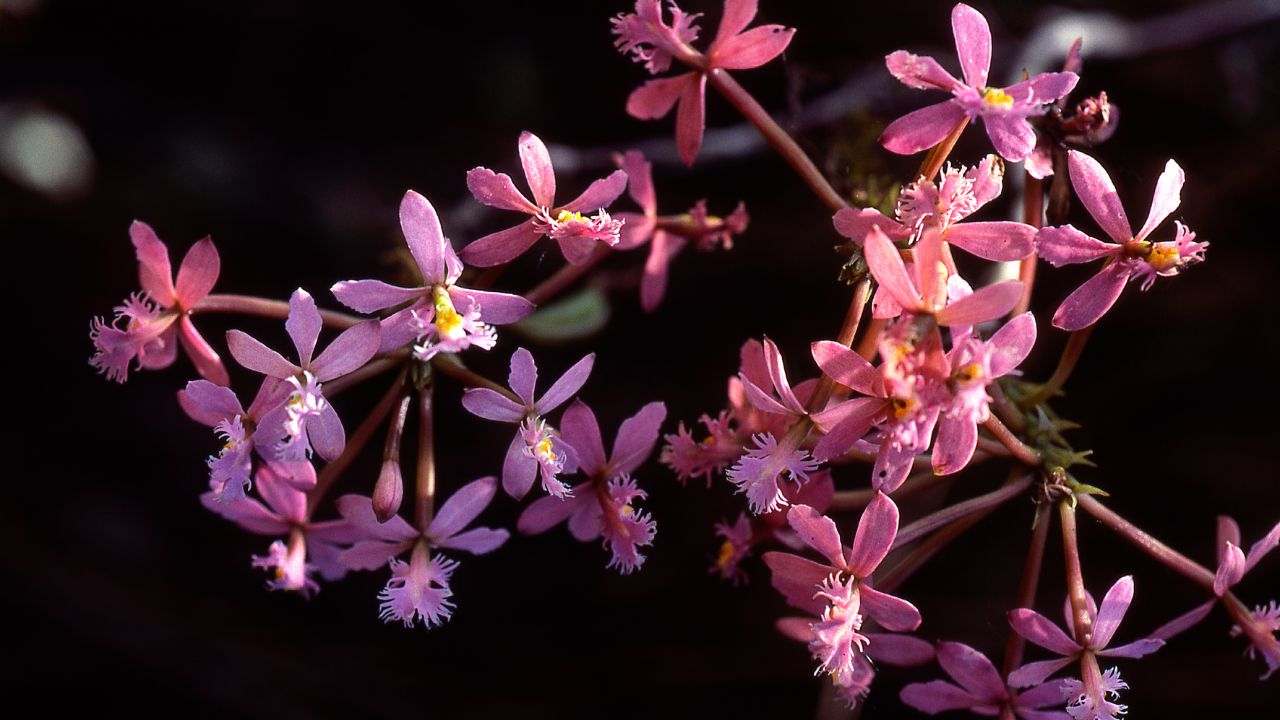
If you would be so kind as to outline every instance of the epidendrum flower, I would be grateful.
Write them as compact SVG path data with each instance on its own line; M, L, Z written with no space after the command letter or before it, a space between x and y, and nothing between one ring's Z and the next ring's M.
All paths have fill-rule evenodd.
M302 460L312 449L324 459L331 460L340 455L345 445L345 433L339 416L323 395L322 384L351 372L364 365L377 353L379 346L379 323L375 320L358 323L343 331L318 356L314 353L322 324L322 318L311 295L299 287L291 296L286 329L297 352L298 362L293 363L241 330L230 330L227 334L228 349L239 364L249 369L287 383L291 390L285 402L275 411L264 417L261 424L269 428L282 428L278 438L283 441L274 451L280 459ZM260 454L265 448L260 442L257 446Z
M449 580L459 563L431 551L453 550L479 555L489 553L501 546L509 537L507 530L482 527L466 529L490 503L496 493L497 479L485 477L467 484L451 495L432 517L425 530L420 531L396 514L386 522L380 522L375 515L371 498L350 493L337 499L339 513L355 532L355 541L339 555L339 561L352 570L375 570L389 563L392 575L379 597L381 618L387 622L398 620L410 628L418 619L428 628L444 622L451 616L454 605ZM396 557L410 551L408 563Z
M752 69L766 64L785 51L796 31L779 25L764 25L747 29L757 13L758 0L725 0L723 14L715 37L704 55L689 45L697 39L700 30L695 23L700 14L687 14L670 1L671 22L664 21L661 0L636 0L634 13L616 15L611 21L616 48L643 65L653 75L669 71L673 58L690 67L689 72L648 81L631 93L626 104L627 113L639 119L659 119L676 107L676 142L678 151L685 164L692 165L700 148L705 127L705 92L708 74L716 71Z
M547 237L556 241L564 257L571 263L582 263L599 246L611 247L618 244L623 223L611 217L605 210L627 187L627 174L620 169L591 183L581 195L563 205L556 205L556 179L548 151L542 141L532 133L522 132L517 146L523 169L533 197L532 202L516 188L510 176L478 166L467 172L467 185L474 198L483 205L527 214L529 218L518 225L480 238L462 249L461 258L470 264L487 267L509 262L528 250L540 237Z
M787 523L787 511L785 506L775 511L753 516L742 512L732 525L726 522L717 523L713 529L716 536L722 540L709 571L736 585L745 582L747 575L740 565L757 547L774 541L794 550L801 550L806 546ZM834 496L834 480L829 470L814 471L799 487L789 484L782 489L787 505L806 504L821 513L829 508Z
M388 352L416 340L416 355L425 361L439 352L457 352L473 345L488 350L497 342L492 326L516 322L532 312L534 304L517 295L463 288L455 284L465 268L443 233L437 213L426 198L410 189L403 197L399 210L400 223L409 250L424 281L421 287L403 288L373 279L337 282L331 289L339 301L358 312L371 313L406 303L410 304L381 321L381 351Z
M130 295L115 311L115 316L111 323L97 317L91 322L90 338L96 350L90 361L91 365L110 380L123 383L127 378L130 365L136 362L138 368L161 369L174 363L179 343L201 376L220 385L229 385L228 374L218 355L193 325L189 312L212 290L220 271L220 259L212 240L206 237L193 245L184 256L175 279L172 273L168 249L148 224L134 220L129 231L139 264L138 269L141 292Z
M1180 205L1180 192L1185 180L1183 170L1170 159L1157 183L1148 217L1140 230L1134 233L1109 175L1095 159L1079 151L1068 152L1069 176L1076 195L1097 223L1114 242L1103 242L1068 225L1041 228L1037 238L1038 254L1055 267L1104 259L1105 263L1099 272L1069 295L1054 314L1053 325L1065 330L1078 330L1096 323L1117 301L1126 284L1132 279L1141 279L1143 291L1149 289L1157 276L1170 277L1203 260L1208 243L1195 241L1195 233L1177 221L1175 236L1171 241L1150 242L1147 238Z
M886 149L899 154L914 154L938 144L965 119L981 119L996 151L1008 161L1021 161L1030 154L1036 143L1036 134L1027 118L1044 114L1046 106L1071 92L1079 78L1074 72L1042 73L1003 88L988 85L992 49L991 34L986 20L976 9L958 3L952 10L951 19L956 48L964 80L957 80L933 58L898 50L886 56L886 65L890 73L902 83L914 89L937 90L952 93L950 99L912 112L891 123L882 134L881 143Z
M642 208L640 212L622 212L617 215L624 223L618 250L630 250L649 243L649 253L644 264L640 287L641 306L647 313L656 310L666 292L670 263L692 241L699 250L708 251L718 248L731 249L734 237L745 231L750 219L741 201L727 218L708 214L705 200L700 200L684 214L667 220L664 227L659 227L658 205L652 177L652 167L639 150L630 150L618 160L628 177L628 194Z
M572 473L576 460L573 450L545 420L546 415L573 397L588 379L594 363L594 354L588 354L572 366L538 399L534 395L538 372L532 354L524 348L517 348L510 360L509 385L514 398L488 388L470 388L463 394L462 404L469 412L485 419L519 425L505 458L502 477L503 488L512 498L520 499L528 493L536 477L541 477L544 490L558 499L569 495L569 487L557 477L560 473Z
M318 573L326 582L340 579L346 574L346 567L338 561L341 546L356 540L354 529L344 520L313 522L308 518L306 494L298 487L315 486L315 470L309 462L287 464L269 463L261 465L255 474L257 493L265 503L244 495L227 499L217 486L200 496L201 502L207 509L255 534L288 538L272 542L266 555L253 557L253 565L270 571L273 575L268 581L269 588L298 591L307 596L319 588L312 576Z
M921 622L919 611L907 601L876 590L870 585L870 577L891 549L898 527L898 508L887 495L878 492L860 518L852 545L846 553L835 522L806 505L794 505L786 515L790 526L805 544L825 557L828 564L823 564L789 553L769 552L762 557L772 572L773 585L791 605L819 615L809 626L814 636L809 648L819 662L819 671L831 674L842 685L840 678L854 675L856 659L869 640L861 631L865 613L887 630L901 632L914 630Z
M933 646L925 641L905 634L868 632L864 634L866 651L854 657L851 670L831 676L839 696L851 707L855 707L869 692L876 672L871 661L902 667L916 667L930 662L935 654ZM816 643L821 647L811 619L802 617L787 617L776 620L775 627L785 636L812 647Z
M607 566L627 575L640 568L645 559L639 548L651 546L656 534L656 522L648 513L635 507L636 501L648 497L631 475L651 455L666 415L665 405L661 402L650 402L620 425L611 452L606 455L600 429L594 413L585 403L578 399L563 413L560 432L577 453L578 469L587 477L586 481L576 486L567 498L545 497L532 502L521 514L516 527L523 534L539 534L567 520L570 534L583 543L600 537L611 554Z
M189 417L214 429L225 444L218 454L209 457L207 461L210 472L210 486L216 500L237 501L250 489L253 464L252 457L255 446L268 448L259 454L269 458L275 457L274 446L280 439L280 426L272 427L263 424L263 419L287 400L290 385L268 376L263 381L248 409L244 409L234 392L229 388L204 380L190 381L178 395L179 404ZM293 472L282 475L285 481L314 482L314 473ZM308 485L295 488L305 491Z
M1069 601L1065 606L1066 632L1031 608L1019 608L1009 612L1009 621L1014 631L1031 642L1062 657L1029 663L1009 674L1009 684L1015 687L1025 687L1042 683L1051 675L1073 663L1085 652L1097 657L1140 658L1163 647L1165 640L1149 637L1111 648L1111 642L1133 598L1134 584L1131 576L1125 576L1116 581L1106 594L1100 606L1095 605L1092 597L1086 597L1086 608L1091 620L1091 629L1083 645L1077 641L1074 614ZM1123 713L1123 706L1111 702L1118 690L1127 687L1119 677L1118 670L1111 668L1106 675L1080 685L1075 685L1074 702L1067 708L1074 718L1105 718Z
M1034 252L1035 228L1024 223L1007 221L961 222L999 195L1003 185L1003 163L993 154L971 168L947 166L938 181L922 178L904 188L896 205L894 219L873 208L844 208L833 214L833 225L838 232L861 246L872 227L878 227L893 241L905 241L927 229L938 231L940 238L983 259L994 261L1018 260Z
M900 698L904 704L931 715L952 710L967 710L977 715L996 716L1006 707L1022 720L1068 720L1069 715L1061 710L1045 710L1049 707L1057 708L1063 706L1065 680L1051 680L1020 691L1010 688L990 660L978 650L958 642L940 642L937 647L937 661L954 683L941 680L910 684L901 689Z

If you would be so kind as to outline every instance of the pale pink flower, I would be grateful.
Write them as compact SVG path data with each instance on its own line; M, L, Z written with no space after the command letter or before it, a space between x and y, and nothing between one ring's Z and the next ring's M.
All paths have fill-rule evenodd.
M562 205L556 205L556 179L548 151L542 141L532 133L523 132L519 138L518 149L525 176L533 196L532 202L516 188L510 176L478 166L467 173L467 186L476 200L486 206L527 214L530 218L516 226L482 237L463 248L459 256L469 264L488 267L509 262L528 250L538 239L544 236L556 241L563 255L570 263L582 263L599 246L611 247L618 244L623 223L610 217L604 209L622 194L627 184L627 175L622 169L595 181L578 197Z
M1062 680L1062 691L1067 698L1073 698L1065 710L1073 720L1117 720L1127 714L1127 706L1113 701L1119 697L1120 691L1130 688L1120 676L1118 668L1112 667L1101 674L1100 683L1100 692L1090 693L1082 681L1074 678L1066 678Z
M1069 680L1056 680L1045 682L1019 692L1010 688L990 660L976 649L957 642L940 642L937 647L938 663L954 683L941 680L909 684L901 690L900 697L903 703L922 712L932 715L952 710L966 710L977 715L996 716L1007 707L1020 720L1067 720L1068 714L1060 710L1046 710L1047 707L1061 708L1064 702L1064 686Z
M1073 72L1042 73L1004 88L988 85L992 47L990 30L986 20L978 11L964 4L956 4L951 13L953 33L964 80L957 80L932 57L919 56L900 50L886 56L886 65L892 75L908 87L925 90L940 90L951 94L952 98L910 113L890 124L879 138L885 148L899 154L914 154L940 143L964 118L981 119L996 151L1008 161L1021 161L1030 154L1036 144L1036 134L1027 118L1042 115L1050 104L1069 93L1080 78Z
M933 645L923 640L904 634L868 632L861 635L864 648L863 652L856 654L850 663L830 675L839 697L851 707L855 707L868 695L875 673L872 661L902 667L913 667L928 663L934 656ZM827 652L827 643L820 641L811 619L802 617L786 617L776 621L775 626L785 637L807 644L815 654Z
M1137 233L1133 232L1110 177L1098 162L1084 153L1073 150L1068 153L1069 176L1077 196L1096 222L1114 242L1104 242L1086 234L1069 225L1044 227L1037 234L1038 254L1055 267L1104 259L1104 264L1097 274L1070 294L1055 312L1053 325L1071 332L1092 325L1114 305L1128 281L1137 278L1142 279L1142 290L1148 290L1157 276L1170 277L1203 260L1208 243L1196 242L1194 233L1180 222L1176 223L1175 239L1151 243L1147 238L1180 205L1180 192L1185 180L1183 170L1170 159L1157 183L1148 219Z
M322 318L311 295L300 288L291 295L289 314L285 326L297 353L298 363L293 363L241 330L229 330L226 339L231 354L243 367L290 384L291 390L284 404L263 418L260 425L269 430L280 429L280 443L275 453L282 459L300 460L313 449L324 459L331 460L340 455L345 445L345 431L336 412L323 396L322 384L352 372L365 364L377 353L379 346L379 323L374 320L359 323L343 331L318 356L314 353L322 324ZM257 446L260 453L265 449L260 442Z
M402 199L399 210L400 224L409 250L422 277L423 286L405 288L370 279L338 282L330 289L340 302L358 312L370 313L410 303L381 321L381 351L389 352L416 340L418 358L425 360L439 352L458 352L472 345L490 350L496 338L492 325L515 323L533 311L533 304L517 295L463 288L456 284L465 268L442 231L436 211L427 199L410 189Z
M742 453L742 443L729 418L727 411L723 411L714 419L704 413L699 419L707 434L700 440L695 440L692 433L683 422L679 423L676 433L665 435L666 444L660 453L660 461L672 469L682 484L691 479L704 478L709 488L715 474L732 464Z
M802 550L806 545L787 524L787 506L801 504L809 506L821 513L828 509L834 496L834 483L830 471L822 470L811 474L810 478L798 487L791 484L782 487L786 504L777 510L754 516L741 512L735 524L717 523L714 528L715 536L723 538L710 571L735 585L745 582L747 577L740 564L760 546L775 541L794 550Z
M112 322L97 317L91 322L90 337L96 350L89 363L110 380L123 383L127 378L131 363L142 369L161 369L174 363L179 343L202 377L223 386L229 385L229 376L218 355L194 326L190 317L191 310L209 294L220 272L220 259L212 240L206 237L192 246L184 257L175 279L172 273L168 249L148 224L134 220L129 231L139 264L139 281L142 291L131 295L116 309Z
M705 92L708 73L714 70L745 70L765 65L786 50L795 31L779 25L763 25L747 30L757 11L757 0L725 0L723 14L715 37L704 55L689 45L698 37L697 15L686 14L672 2L668 3L672 16L670 24L663 19L661 0L636 0L635 13L618 15L611 20L616 46L623 54L630 54L653 75L669 70L673 57L690 68L689 72L648 81L631 93L626 106L628 114L639 119L659 119L676 108L676 141L678 152L685 163L691 166L700 148L705 127Z
M797 485L809 479L810 474L819 469L820 463L812 458L809 452L786 443L779 443L772 434L764 433L753 436L754 448L747 450L727 472L727 479L736 487L736 492L745 494L751 513L758 514L775 511L788 504L781 482L785 480Z
M538 399L534 395L538 372L532 354L524 348L517 348L510 360L509 387L518 401L489 388L470 388L463 394L462 404L469 412L485 419L517 425L517 431L505 456L502 478L503 489L513 498L520 499L528 493L536 477L541 477L544 490L556 497L563 498L570 494L569 488L557 477L562 472L572 472L575 466L574 451L545 420L545 416L574 396L585 383L593 368L594 354L584 356L568 370Z

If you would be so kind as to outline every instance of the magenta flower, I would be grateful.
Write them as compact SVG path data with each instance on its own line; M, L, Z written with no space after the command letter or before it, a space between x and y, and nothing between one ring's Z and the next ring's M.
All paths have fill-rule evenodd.
M540 476L544 490L557 498L569 496L570 489L557 475L574 471L575 456L573 450L544 419L546 415L570 399L585 383L593 367L594 354L588 354L569 369L538 399L533 399L538 370L530 352L523 348L517 348L510 360L509 386L519 402L489 388L470 388L463 394L462 404L471 413L484 419L519 425L505 458L502 477L503 488L512 498L521 499L528 493L536 477Z
M127 379L130 365L135 362L138 368L161 369L174 363L179 343L202 377L220 385L229 385L229 376L218 355L193 325L189 312L210 293L220 272L220 259L212 240L206 237L192 246L184 257L175 280L172 273L168 249L148 224L134 220L129 231L139 264L139 281L142 291L131 295L115 310L115 316L110 323L95 317L91 323L90 337L95 350L89 364L109 379L121 383Z
M252 457L255 445L261 443L268 451L258 453L268 458L275 457L274 447L279 440L278 427L264 426L263 419L282 405L289 395L289 385L269 377L264 379L247 411L231 389L205 380L190 381L178 395L179 404L191 419L213 428L224 444L220 452L207 458L213 495L218 501L238 501L251 487ZM314 473L286 472L281 476L284 481L314 481ZM310 486L297 486L296 490L307 491Z
M458 563L430 551L454 550L480 555L491 552L505 543L509 536L507 530L482 527L465 529L488 505L496 494L497 482L495 478L485 477L465 485L448 498L435 514L424 531L419 531L397 514L384 523L378 521L370 497L346 494L336 500L339 512L355 533L355 541L338 556L342 564L353 570L373 570L389 563L392 575L386 586L379 594L381 618L387 623L397 619L409 628L419 619L427 628L443 623L451 616L454 605L449 580ZM410 560L406 563L396 557L410 550Z
M1140 277L1143 291L1149 289L1157 276L1173 277L1187 267L1203 261L1208 243L1195 242L1195 234L1180 222L1176 223L1175 240L1151 243L1147 238L1179 205L1185 173L1170 159L1157 183L1148 219L1135 235L1110 178L1098 162L1084 153L1073 150L1068 153L1069 176L1077 196L1097 223L1116 242L1110 243L1093 238L1070 225L1045 227L1038 232L1037 243L1039 255L1055 267L1106 259L1100 272L1069 295L1055 313L1053 320L1055 326L1068 331L1078 330L1093 324L1113 306L1128 281Z
M692 70L678 75L650 80L631 93L626 106L628 114L638 119L659 119L676 107L676 142L678 151L685 164L692 165L700 148L705 127L705 92L708 73L715 71L752 69L766 64L786 50L795 31L779 25L763 25L747 30L757 12L757 0L725 0L723 15L716 36L704 55L689 46L698 37L699 29L695 24L699 14L686 14L670 1L671 23L664 22L661 0L637 0L634 13L618 15L611 20L616 47L655 75L669 70L673 57Z
M736 492L745 494L752 514L760 514L775 511L788 504L781 482L786 479L797 485L808 480L810 475L820 467L820 463L812 458L809 452L798 448L787 442L779 443L771 433L753 435L754 448L747 450L727 472L727 479L736 487Z
M733 427L727 411L721 411L715 419L704 413L699 419L706 432L706 436L700 440L695 439L692 433L682 421L678 425L676 433L668 434L664 437L666 444L660 453L660 461L671 469L682 484L691 479L703 478L709 488L714 475L730 465L741 455L743 450L741 440Z
M253 557L253 566L271 571L273 576L268 582L268 588L298 591L308 596L319 588L312 576L318 573L326 582L342 579L347 568L338 561L340 546L354 541L356 536L352 527L344 520L313 522L308 519L306 494L298 487L315 486L315 471L309 462L285 465L269 463L261 465L256 472L256 488L265 503L243 495L227 499L217 486L199 498L207 509L255 534L288 538L287 542L278 539L270 545L267 555Z
M482 237L463 248L460 255L469 264L487 267L509 262L528 250L538 239L544 236L556 241L566 259L572 263L582 263L598 245L613 246L618 244L623 223L610 217L604 209L622 194L627 184L627 175L622 169L595 181L578 197L563 205L555 205L556 180L548 151L540 139L531 133L522 132L518 148L525 176L533 196L532 202L516 188L510 176L478 166L467 173L467 186L476 200L487 206L524 213L530 218L516 226Z
M902 667L912 667L926 664L934 658L934 650L931 644L923 640L903 634L869 632L864 635L865 651L854 656L851 669L833 674L832 679L838 694L850 707L856 707L868 694L875 675L872 661ZM775 627L785 636L810 646L811 651L820 652L825 646L819 640L813 628L813 623L809 618L797 617L787 617L776 620Z
M594 412L578 399L563 413L561 429L565 439L577 454L578 467L588 479L574 488L568 499L549 497L537 499L523 511L517 523L517 529L524 534L539 534L567 520L570 533L582 543L601 538L611 555L607 566L625 575L640 568L646 559L639 549L652 545L656 532L656 523L648 513L635 507L636 501L648 497L630 475L651 455L667 410L662 402L650 402L620 425L611 454L606 455L602 436Z
M1153 637L1144 638L1116 647L1110 647L1111 641L1133 598L1134 585L1131 575L1120 578L1110 589L1098 608L1092 598L1087 597L1087 609L1092 619L1092 629L1084 645L1077 643L1072 609L1068 601L1065 607L1066 632L1038 613L1028 608L1021 608L1010 611L1009 620L1013 630L1030 642L1061 656L1056 659L1029 663L1009 674L1009 684L1015 687L1025 687L1042 683L1051 675L1073 663L1085 652L1100 657L1140 658L1163 647L1166 641ZM1084 683L1084 693L1077 692L1073 703L1067 708L1074 718L1105 717L1117 707L1109 701L1122 686L1118 671L1113 669L1107 673L1112 681Z
M281 428L277 439L283 440L275 450L278 459L300 460L313 449L327 461L339 456L345 446L345 431L336 412L323 396L322 383L345 375L364 365L377 353L379 346L379 325L376 319L360 323L345 330L318 355L313 355L322 325L322 318L311 295L299 287L290 297L290 310L285 325L297 353L298 363L293 363L251 336L239 330L227 331L227 344L231 354L241 366L288 383L292 391L279 409L262 418L261 425L269 429ZM261 454L265 446L258 442L257 447Z
M943 240L986 260L999 261L1019 260L1033 252L1036 228L1024 223L1009 221L961 222L999 195L1002 189L1003 165L995 155L989 155L979 164L970 168L948 166L936 183L922 178L903 189L895 210L896 220L873 208L844 208L834 213L833 222L836 231L861 246L871 229L878 226L892 241L905 241L928 228L939 231Z
M455 285L464 267L442 230L436 211L426 198L411 189L403 197L399 211L402 232L423 280L421 287L403 288L375 280L340 281L330 289L340 302L358 312L372 313L412 301L409 305L381 321L381 351L389 352L417 340L416 355L425 361L439 352L458 352L474 345L486 349L492 348L497 336L491 326L516 322L532 312L534 305L518 295L468 289Z
M966 710L977 715L996 716L1006 708L1022 720L1068 720L1068 714L1060 710L1045 710L1046 707L1062 707L1065 698L1064 689L1065 680L1049 681L1019 692L1008 687L998 671L987 657L972 647L956 642L940 642L937 648L937 659L942 668L955 684L942 680L909 684L902 689L900 696L903 703L922 712L932 715L951 710Z
M800 550L805 547L804 543L787 524L787 510L780 509L753 517L741 512L738 519L732 526L725 522L717 523L714 527L715 535L723 540L718 549L715 560L709 571L736 585L746 582L747 576L740 565L758 546L776 541L794 550ZM830 471L823 470L812 474L808 480L798 487L790 485L783 488L786 505L804 504L821 513L828 509L834 496L834 483Z
M1004 88L988 86L992 49L990 29L982 14L965 4L958 4L952 9L951 19L957 53L964 76L963 82L951 75L932 57L916 55L900 50L886 56L886 65L890 73L908 87L925 90L941 90L952 94L952 98L907 114L889 125L879 139L890 152L907 155L916 153L938 144L965 119L982 119L988 136L997 152L1009 161L1021 161L1031 153L1036 143L1036 134L1027 118L1043 115L1049 104L1068 94L1080 78L1073 72L1042 73Z

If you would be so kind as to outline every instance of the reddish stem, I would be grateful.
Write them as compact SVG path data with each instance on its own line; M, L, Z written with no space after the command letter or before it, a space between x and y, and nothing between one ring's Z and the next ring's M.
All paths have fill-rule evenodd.
M611 249L603 245L597 245L592 252L583 262L576 264L569 263L562 267L535 287L525 294L525 298L535 305L542 305L571 286L611 254Z
M1034 607L1052 517L1049 503L1041 503L1037 505L1029 548L1024 564L1016 601L1014 607L1023 608ZM1006 642L1003 665L1003 675L1007 675L1021 665L1026 642L1019 633L1010 631Z
M433 386L428 383L419 392L419 428L416 475L415 504L415 516L416 526L421 532L425 533L433 518L436 478L433 424Z
M464 386L470 388L487 388L501 394L515 402L523 405L524 401L508 388L466 367L454 356L441 354L434 357L431 362L433 368L458 381Z
M1008 449L1011 455L1024 464L1034 467L1041 465L1042 459L1039 452L1023 443L996 415L992 414L983 425L1004 447Z
M1075 508L1069 498L1059 501L1058 506L1061 525L1068 596L1072 610L1075 639L1080 646L1088 647L1092 629L1093 620L1087 609L1087 595L1082 574L1082 570L1078 547Z
M942 526L975 514L984 514L1013 498L1029 487L1032 481L1032 475L1024 474L1012 479L996 490L947 507L925 516L900 529L893 543L894 548L910 543Z
M206 313L217 313L249 315L277 319L287 319L289 312L289 302L252 296L233 294L213 294L207 296L190 309L191 314ZM323 309L319 311L324 325L343 330L367 319L341 312Z
M1160 563L1179 573L1212 592L1214 579L1214 573L1161 542L1102 504L1094 495L1081 494L1076 497L1079 507Z
M1044 195L1043 180L1032 177L1028 172L1025 176L1023 202L1023 222L1036 228L1042 227L1044 215ZM1034 251L1020 261L1019 278L1023 284L1023 293L1018 303L1010 313L1011 318L1029 310L1038 264L1038 256Z
M1079 360L1090 336L1095 326L1090 326L1071 333L1060 357L1056 368L1050 379L1033 394L1024 401L1025 406L1030 407L1043 402L1051 398L1059 392L1071 375Z

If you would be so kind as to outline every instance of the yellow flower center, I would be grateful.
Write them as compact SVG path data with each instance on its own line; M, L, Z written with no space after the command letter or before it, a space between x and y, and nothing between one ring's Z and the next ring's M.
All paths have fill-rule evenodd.
M977 363L970 363L957 369L954 374L954 378L957 382L966 383L979 379L983 376L982 367Z
M1178 266L1180 262L1180 254L1175 244L1171 243L1156 243L1152 247L1145 260L1158 272L1172 269Z
M455 340L461 338L465 333L463 326L463 317L457 312L447 291L444 286L436 286L433 290L433 297L435 313L434 322L438 334L442 339Z
M735 548L731 541L725 540L720 547L718 553L716 561L717 567L723 569L730 563L735 553Z
M556 217L556 222L562 224L570 222L586 222L586 218L582 213L565 210L561 210Z
M1005 109L1011 108L1015 99L1001 88L986 88L983 92L982 97L983 101L988 105Z
M557 457L553 450L551 438L548 437L541 440L534 446L533 451L538 458L547 462L555 462Z
M901 420L911 414L918 408L919 402L913 397L904 398L898 397L891 398L892 411L895 419Z

